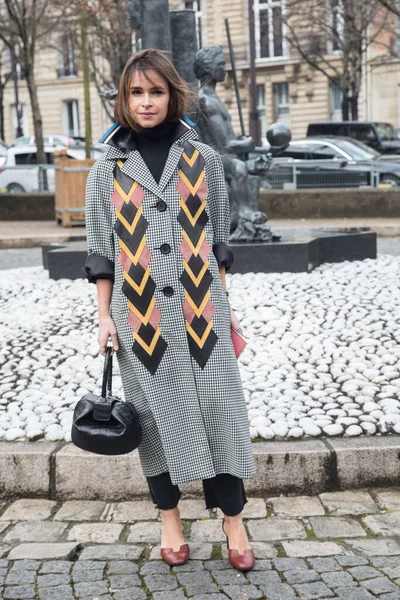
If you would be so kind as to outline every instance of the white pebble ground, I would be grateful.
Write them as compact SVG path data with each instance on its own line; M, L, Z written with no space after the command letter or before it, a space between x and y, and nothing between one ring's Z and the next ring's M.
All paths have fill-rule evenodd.
M231 302L241 322L248 344L239 361L248 410L252 439L287 439L324 436L349 436L400 433L400 286L400 257L380 255L378 259L323 265L310 273L263 274L259 273L227 274ZM88 390L98 394L104 358L98 354L96 287L84 280L51 280L41 266L1 271L0 303L0 440L69 440L74 405ZM116 396L123 397L117 362L114 362L113 388Z

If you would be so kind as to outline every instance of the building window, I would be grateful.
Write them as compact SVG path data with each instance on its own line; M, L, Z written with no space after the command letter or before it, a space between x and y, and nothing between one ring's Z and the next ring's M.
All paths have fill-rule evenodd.
M256 41L256 58L272 58L281 57L287 55L287 50L285 36L283 19L285 8L285 0L254 0L255 33Z
M63 123L63 134L69 136L80 136L79 113L79 108L77 100L69 100L63 102L63 111L62 115Z
M343 37L344 27L344 13L343 0L327 0L328 24L327 30L330 35L329 36L327 46L328 53L341 52L341 45L340 41Z
M277 83L273 85L274 109L274 118L275 122L279 122L284 124L288 127L290 127L290 114L289 91L289 87L287 83Z
M72 33L62 35L59 39L58 52L58 63L57 76L60 78L64 77L77 76L77 72L76 45Z
M201 0L189 0L181 3L182 8L187 9L194 10L196 13L196 26L197 40L198 48L202 48L202 18L203 14L202 11Z
M342 121L342 107L343 93L341 89L338 84L331 80L329 83L330 111L330 121Z
M259 84L261 85L257 85L257 106L258 116L260 123L260 129L261 139L265 141L267 128L266 106L265 103L265 88L264 84Z
M13 81L13 75L12 71L13 71L11 51L9 47L5 47L4 52L4 59L5 77L7 81ZM15 48L15 68L17 81L24 80L24 75L21 66L19 58L19 47L16 43Z

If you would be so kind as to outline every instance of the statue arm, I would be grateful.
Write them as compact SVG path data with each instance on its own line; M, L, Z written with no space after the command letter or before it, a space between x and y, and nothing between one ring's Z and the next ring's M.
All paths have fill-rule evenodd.
M220 154L231 153L241 154L254 150L255 144L252 137L248 136L238 137L234 137L230 140L227 136L221 123L221 117L218 111L208 110L209 111L204 110L205 114L207 114L209 125L210 133L215 143L215 147ZM232 129L232 135L235 136L235 135Z
M232 265L234 259L232 250L229 245L230 229L230 207L228 194L225 182L225 175L221 157L214 151L212 160L207 167L207 177L208 189L207 204L214 233L213 240L213 252L219 266L224 265L227 272Z

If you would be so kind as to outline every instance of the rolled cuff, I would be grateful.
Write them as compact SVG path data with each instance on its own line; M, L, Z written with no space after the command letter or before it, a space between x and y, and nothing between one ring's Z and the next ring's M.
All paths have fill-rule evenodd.
M109 259L105 257L94 254L89 254L86 258L84 263L83 270L86 278L88 279L89 283L96 283L96 279L108 279L114 281L114 262Z
M234 260L234 256L232 251L229 245L223 242L213 244L213 252L218 263L218 266L223 265L225 266L225 271L229 271L232 265Z

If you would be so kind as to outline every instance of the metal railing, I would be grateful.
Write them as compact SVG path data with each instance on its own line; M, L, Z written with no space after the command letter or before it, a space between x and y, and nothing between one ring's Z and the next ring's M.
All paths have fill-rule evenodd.
M366 168L362 166L358 167L355 165L348 166L336 160L310 161L297 161L289 162L285 159L275 158L272 162L271 168L262 178L262 187L269 189L280 189L291 190L306 189L327 188L331 189L338 188L376 188L380 186L380 180L381 174L373 166Z
M317 161L297 161L289 162L285 159L274 158L270 170L262 176L261 187L265 189L276 189L291 190L325 188L329 189L340 188L379 188L381 178L385 176L372 166L368 170L364 167L354 168L350 167L346 169L340 166L340 161L331 160ZM27 192L55 191L55 183L54 171L61 167L51 164L27 165L0 166L0 174L4 171L15 171L15 177L0 178L0 192L5 192L10 183L22 188ZM76 167L62 167L65 172L89 172L91 167L78 166ZM52 172L48 178L48 189L44 190L44 171ZM21 177L21 172L25 172L27 176Z

